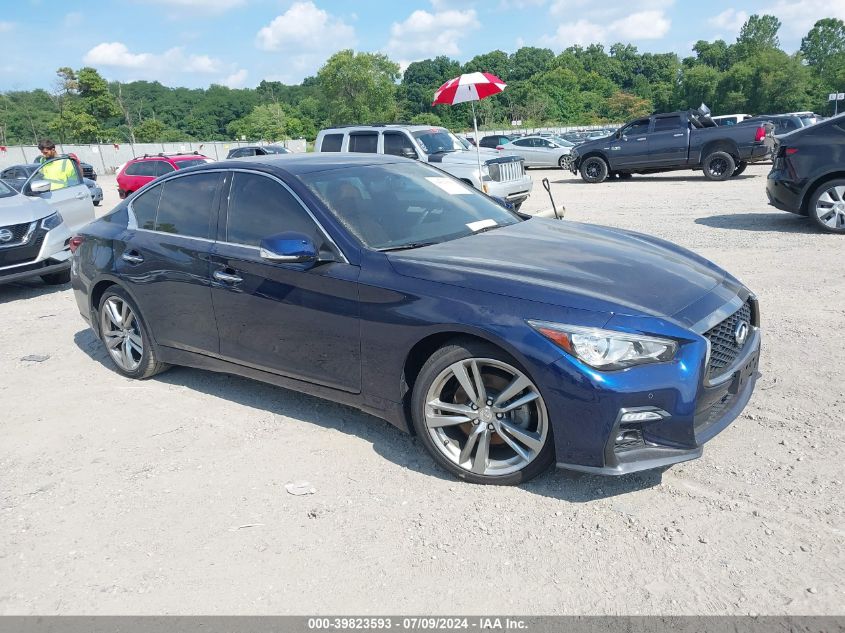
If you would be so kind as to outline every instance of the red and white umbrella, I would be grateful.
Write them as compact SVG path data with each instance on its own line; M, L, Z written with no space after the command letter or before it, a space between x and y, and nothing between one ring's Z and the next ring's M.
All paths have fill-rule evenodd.
M476 149L479 173L479 181L485 191L486 191L482 181L478 130L474 106L474 102L501 92L505 89L506 85L500 78L490 73L473 72L461 75L444 83L435 93L432 105L441 104L453 105L469 101L472 105L472 110Z
M477 101L503 91L506 85L501 79L494 75L489 73L474 72L459 76L444 83L435 93L432 105L441 104L453 105L469 101Z

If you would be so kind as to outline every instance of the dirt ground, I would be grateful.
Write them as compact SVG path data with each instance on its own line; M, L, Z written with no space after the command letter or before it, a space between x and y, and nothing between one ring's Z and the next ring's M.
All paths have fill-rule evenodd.
M706 446L703 458L665 470L611 479L554 470L519 488L494 488L459 483L435 466L419 443L381 421L353 409L244 379L178 367L144 383L124 379L111 370L105 352L79 316L71 291L33 281L0 288L0 614L461 614L837 614L845 603L844 449L845 445L845 278L841 271L844 237L819 233L808 221L765 205L765 165L728 182L712 183L689 171L591 186L560 170L531 171L537 185L525 210L549 207L540 179L549 177L556 202L566 204L568 218L650 232L695 250L736 274L759 295L764 331L761 380L744 415ZM287 494L284 484L306 479L316 492L302 496ZM103 177L107 208L117 200L113 178ZM21 360L31 354L50 355L43 363Z

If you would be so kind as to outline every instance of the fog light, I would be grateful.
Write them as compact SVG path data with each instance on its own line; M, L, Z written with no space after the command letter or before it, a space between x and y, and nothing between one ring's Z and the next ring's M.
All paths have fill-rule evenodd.
M635 412L627 412L623 414L620 420L622 423L639 422L647 422L663 420L664 416L660 412L654 411L637 411Z

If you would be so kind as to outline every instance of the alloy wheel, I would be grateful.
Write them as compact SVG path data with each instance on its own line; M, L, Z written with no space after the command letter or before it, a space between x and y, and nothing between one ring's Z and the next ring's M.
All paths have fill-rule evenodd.
M824 225L837 230L845 229L845 186L833 186L828 189L818 198L815 209L815 213L817 217Z
M431 385L425 397L424 418L425 426L436 448L452 463L477 475L500 476L520 471L537 458L547 441L549 425L546 407L537 388L525 374L508 363L490 358L470 358L453 363L440 372Z
M101 332L108 351L113 360L125 371L130 372L137 370L143 357L143 343L139 321L127 302L118 296L110 296L103 305L101 312Z
M728 168L728 163L726 159L720 158L716 158L710 162L709 169L710 173L715 177L719 177L725 174Z

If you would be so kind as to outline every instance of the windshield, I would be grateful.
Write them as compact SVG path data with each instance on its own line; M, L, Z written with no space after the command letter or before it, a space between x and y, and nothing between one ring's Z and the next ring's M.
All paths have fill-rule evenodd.
M15 195L18 191L4 181L0 180L0 198L10 197Z
M574 147L575 144L568 140L557 136L553 136L552 141L564 147Z
M521 219L472 187L434 168L417 162L404 161L400 163L349 167L300 175L300 180L319 197L333 214L366 245L378 251L415 247L462 238L477 232L516 223Z
M432 154L442 152L448 152L461 151L466 149L457 138L447 130L442 128L430 128L432 129L417 131L412 133L413 137L420 143L427 154Z
M199 165L203 165L207 163L207 159L202 158L198 159L194 159L174 161L178 169L184 169L195 166Z
M269 154L284 154L289 153L289 149L282 147L264 146L264 150Z

